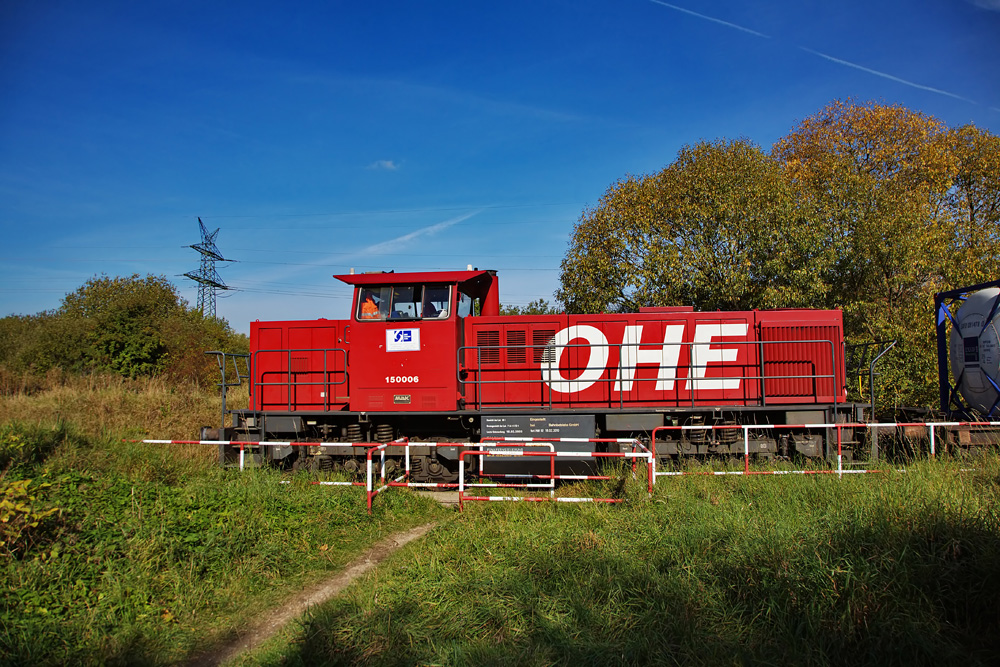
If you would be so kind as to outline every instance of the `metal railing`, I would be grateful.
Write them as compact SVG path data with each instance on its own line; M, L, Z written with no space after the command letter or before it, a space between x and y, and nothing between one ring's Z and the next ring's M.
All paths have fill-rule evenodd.
M227 412L227 397L228 389L232 387L241 386L243 380L250 380L250 354L230 353L219 351L208 351L204 354L215 356L220 370L221 381L217 384L221 391L221 410L220 433L225 429L225 420ZM239 360L243 360L246 373L240 373ZM233 373L236 381L231 381ZM231 361L232 373L229 372ZM252 386L250 391L252 403Z
M297 394L299 388L315 386L323 387L321 404L327 412L331 410L331 388L347 384L349 377L347 366L347 351L342 348L311 348L307 349L267 349L254 351L251 361L251 370L259 367L259 354L285 354L285 368L276 370L270 369L262 373L259 380L255 375L251 388L259 390L259 409L276 408L277 402L266 403L264 390L268 387L285 388L285 406L288 411L293 411L293 405L298 406L299 402L293 400L293 395ZM322 353L322 369L308 368L297 370L293 368L293 354L313 354ZM295 375L315 375L322 374L323 380L299 380ZM286 376L284 381L264 381L264 376ZM306 405L317 405L316 401L309 400ZM342 363L338 365L338 354L342 356ZM342 376L338 380L330 379L338 375ZM333 359L333 368L330 367L331 355Z
M638 377L638 368L652 364L618 365L618 371L629 371L633 388L624 391L619 387L622 381L610 366L606 366L601 376L579 392L557 392L546 382L546 369L535 366L513 367L500 361L507 349L525 350L524 359L532 358L528 350L542 350L545 357L558 363L564 350L601 348L616 349L621 360L623 348L635 347L632 343L583 344L550 346L528 345L503 345L463 346L458 349L458 379L461 386L473 385L476 396L466 404L474 409L509 406L513 403L509 399L487 402L483 400L483 386L540 385L540 401L515 401L519 404L552 408L554 403L596 403L605 400L583 399L578 396L595 384L608 385L606 393L608 407L624 408L626 404L663 403L696 407L701 404L720 402L717 398L698 398L699 391L714 394L720 393L733 404L762 406L781 403L783 399L810 398L819 403L821 398L834 405L843 402L844 382L843 372L838 373L837 345L830 339L772 341L727 341L715 344L751 346L757 349L756 360L742 363L713 361L708 363L668 366L672 373L665 376L661 367L657 377ZM788 359L768 359L765 352L770 345L821 345L829 348L830 374L816 372L818 360L803 353L803 357ZM811 390L794 394L780 393L768 398L767 382L780 381L809 381ZM630 394L638 395L637 385L641 383L655 383L663 380L675 382L673 390L655 390L660 396L653 398L625 397ZM813 372L805 374L767 374L767 367L777 364L811 365ZM485 379L492 374L504 375L540 371L541 378L515 379ZM741 389L719 388L702 388L706 382L739 381ZM590 369L590 365L578 365L547 372L582 374ZM702 342L665 342L656 345L689 347L688 358L692 358L691 347L707 345ZM483 351L496 353L497 368L483 367ZM740 374L707 375L708 369L741 370ZM476 368L467 367L463 362L470 353L475 353ZM679 383L687 383L688 400L681 399ZM572 400L553 399L553 394L575 393ZM703 375L695 378L690 372L700 368ZM663 398L663 394L674 393L674 398ZM751 390L752 383L756 383L757 393ZM688 370L688 375L681 375L681 370ZM571 384L579 380L564 380ZM829 389L820 386L828 382Z
M635 463L646 461L647 492L651 495L657 478L696 475L776 476L789 475L845 475L871 473L886 473L887 469L845 469L843 465L841 431L845 429L914 428L927 429L930 458L936 457L936 441L942 430L969 428L1000 429L1000 421L964 422L947 422L837 423L781 425L764 424L663 426L653 430L650 448L637 439L533 438L495 438L481 442L409 442L405 437L385 443L207 440L165 440L147 439L126 441L158 444L230 446L239 449L239 469L244 470L246 463L246 449L257 450L268 447L308 447L319 446L355 447L365 450L365 481L316 481L308 483L326 486L364 486L367 509L371 513L373 498L390 487L458 489L460 507L467 501L532 501L621 503L621 498L554 497L555 481L608 480L607 475L558 474L555 469L555 459L601 459L618 458ZM836 429L838 455L836 468L805 470L750 470L750 432L782 429ZM742 470L702 471L679 471L657 470L658 456L656 448L658 434L669 431L720 430L741 430L744 446ZM458 449L459 472L457 482L411 482L411 447L446 447ZM499 457L548 458L549 474L527 473L492 473L478 476L491 481L466 481L466 457ZM466 489L477 487L512 488L549 491L547 497L529 496L465 496ZM560 451L553 445L560 443L617 443L631 446L632 452ZM386 455L390 447L403 449L405 468L396 479L387 479ZM549 451L524 451L535 447L545 447ZM378 465L373 458L376 453L381 457ZM515 481L495 482L496 478Z

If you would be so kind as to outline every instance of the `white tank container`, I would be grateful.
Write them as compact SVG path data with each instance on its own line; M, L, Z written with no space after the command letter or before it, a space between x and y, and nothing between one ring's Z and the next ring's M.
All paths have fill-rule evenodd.
M1000 297L1000 288L988 288L970 295L954 316L958 325L953 327L950 340L950 357L953 376L967 404L986 415L998 398L996 386L1000 386L1000 336L997 331L1000 320L1000 307L994 307Z

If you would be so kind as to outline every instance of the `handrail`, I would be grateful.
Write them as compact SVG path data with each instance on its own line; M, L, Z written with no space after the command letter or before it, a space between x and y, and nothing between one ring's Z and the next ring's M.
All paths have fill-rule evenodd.
M756 340L726 341L725 345L758 346L757 360L749 359L743 362L713 362L669 366L673 371L672 380L677 383L688 382L691 407L697 407L696 391L699 383L720 380L759 381L759 396L754 397L745 384L739 390L723 389L716 390L722 392L741 391L743 404L765 405L779 397L768 398L764 388L768 380L812 380L812 389L810 393L795 394L794 397L813 397L818 399L823 391L820 387L821 382L829 380L832 386L830 393L835 410L840 401L841 388L837 386L840 375L836 360L836 344L830 339L807 339L772 341ZM514 368L501 364L494 368L483 368L482 355L484 350L495 351L502 357L505 350L513 349L538 350L542 345L466 345L458 348L458 380L461 385L474 384L476 388L476 400L472 402L475 410L494 405L483 400L483 385L542 384L544 397L541 402L530 401L523 404L552 407L554 390L542 377L519 380L503 378L496 380L484 379L490 374L542 370L537 366ZM829 347L830 374L813 373L807 374L767 374L764 368L766 364L794 363L809 364L815 369L817 359L804 357L797 359L768 361L763 353L768 345L817 344ZM680 375L681 369L740 368L747 370L753 367L758 368L758 374L727 375L716 377L694 377ZM615 348L622 360L622 349L633 344L620 343L558 345L559 354L568 349ZM632 382L636 384L660 381L658 377L637 377L640 364L619 366L619 370L631 370ZM606 370L593 384L620 383L620 378L614 373L608 374ZM617 407L622 408L628 402L650 402L639 399L625 400L626 393L638 391L632 388L629 392L618 390ZM476 350L476 368L469 368L462 363L469 350ZM686 346L705 345L691 341L678 342L656 343L663 346ZM614 406L613 384L608 396L609 408ZM570 367L564 371L580 371L582 367ZM672 400L679 406L682 400L678 397ZM508 401L496 406L510 405ZM475 374L470 380L468 374Z
M268 369L266 374L284 374L287 380L275 382L265 382L254 377L252 386L260 389L260 408L265 409L263 388L271 386L284 387L286 391L286 401L288 411L292 411L292 401L293 389L309 386L317 386L334 387L348 383L349 377L347 366L347 351L342 348L305 348L301 349L282 348L254 350L251 361L254 368L258 367L258 355L265 354L285 353L285 369ZM292 353L311 353L319 352L323 353L323 366L321 370L312 368L302 371L292 371ZM324 380L318 381L307 381L293 380L293 374L316 374L321 372ZM336 359L330 369L330 352L343 354L343 365L337 369ZM331 402L330 397L331 392L327 389L324 393L324 407L326 411L330 411ZM331 380L329 376L335 376L342 373L343 378L338 381Z
M217 383L221 391L221 413L220 432L225 429L225 418L227 411L227 391L229 387L241 386L243 380L250 380L250 370L249 363L250 355L241 353L230 353L214 350L205 352L206 355L215 355L221 376L221 382ZM232 366L236 376L235 382L230 382L227 376L227 372L229 367L228 362L231 358ZM243 359L245 363L246 373L241 375L238 360ZM250 396L252 401L252 386Z

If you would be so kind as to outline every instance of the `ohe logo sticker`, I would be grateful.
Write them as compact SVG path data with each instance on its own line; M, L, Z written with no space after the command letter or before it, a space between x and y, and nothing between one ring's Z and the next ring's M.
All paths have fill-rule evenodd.
M386 351L420 351L420 329L388 329L386 332Z

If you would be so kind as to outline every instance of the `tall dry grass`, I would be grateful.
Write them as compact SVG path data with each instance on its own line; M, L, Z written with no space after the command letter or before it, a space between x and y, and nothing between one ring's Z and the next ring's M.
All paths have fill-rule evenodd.
M4 373L0 385L0 422L14 422L50 427L63 422L70 422L83 434L100 437L115 435L122 437L168 439L197 439L201 426L218 426L221 419L221 397L217 388L165 381L157 378L130 379L111 375L76 376L55 371L41 377ZM232 408L247 407L247 392L245 386L230 390L227 406Z

